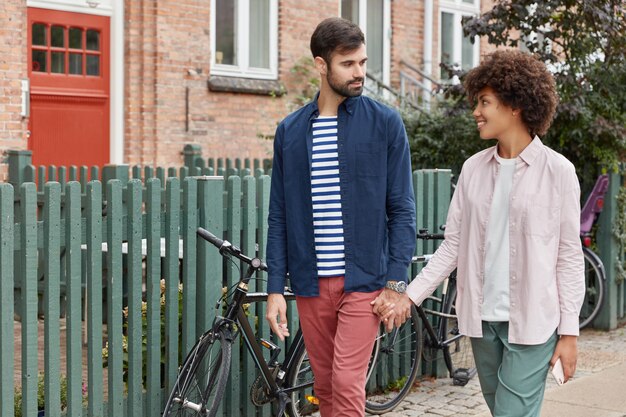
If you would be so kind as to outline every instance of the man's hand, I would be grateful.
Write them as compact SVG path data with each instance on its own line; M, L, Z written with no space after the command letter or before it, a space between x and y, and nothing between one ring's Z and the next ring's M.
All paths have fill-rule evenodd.
M379 295L379 296L370 303L373 307L373 312L378 315L381 321L385 323L385 326L388 332L392 330L394 326L398 327L406 321L410 317L411 313L410 309L412 302L406 294L401 294L386 287Z
M574 374L576 369L577 355L577 336L566 335L562 335L557 343L554 353L550 361L550 365L553 366L557 359L560 357L564 372L564 382L567 382Z
M286 336L290 336L288 331L286 314L287 308L286 302L284 296L281 294L269 294L268 297L266 313L266 319L269 323L271 330L283 341ZM280 322L276 321L278 316Z

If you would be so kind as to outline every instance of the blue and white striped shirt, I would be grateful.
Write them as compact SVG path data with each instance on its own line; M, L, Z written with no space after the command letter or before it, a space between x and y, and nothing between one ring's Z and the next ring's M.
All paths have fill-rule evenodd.
M313 223L318 275L320 277L336 277L345 275L345 268L344 235L342 216L337 139L337 117L324 117L320 116L313 123L313 134L311 172L311 178L313 209Z

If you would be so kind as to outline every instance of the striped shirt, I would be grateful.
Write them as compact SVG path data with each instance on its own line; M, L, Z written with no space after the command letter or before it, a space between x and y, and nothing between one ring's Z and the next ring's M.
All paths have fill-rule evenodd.
M311 175L314 235L317 261L318 277L336 277L345 275L344 233L342 217L337 138L337 117L320 117L313 122L313 133Z

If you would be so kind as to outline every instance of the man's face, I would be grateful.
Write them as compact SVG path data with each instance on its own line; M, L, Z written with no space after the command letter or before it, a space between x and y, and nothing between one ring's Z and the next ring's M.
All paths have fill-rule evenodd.
M331 89L338 95L344 97L355 97L362 94L366 70L366 64L367 58L365 45L363 43L359 48L345 53L336 52L332 54L331 61L327 66L326 79Z

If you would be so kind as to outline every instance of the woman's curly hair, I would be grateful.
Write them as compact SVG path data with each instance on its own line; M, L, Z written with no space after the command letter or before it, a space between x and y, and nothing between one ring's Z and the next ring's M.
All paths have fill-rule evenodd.
M500 101L512 108L521 110L522 121L528 129L531 135L545 135L553 119L558 102L554 78L543 63L529 54L516 50L501 50L487 55L481 64L468 72L463 82L465 90L471 105L476 103L480 90L488 86L495 91Z

